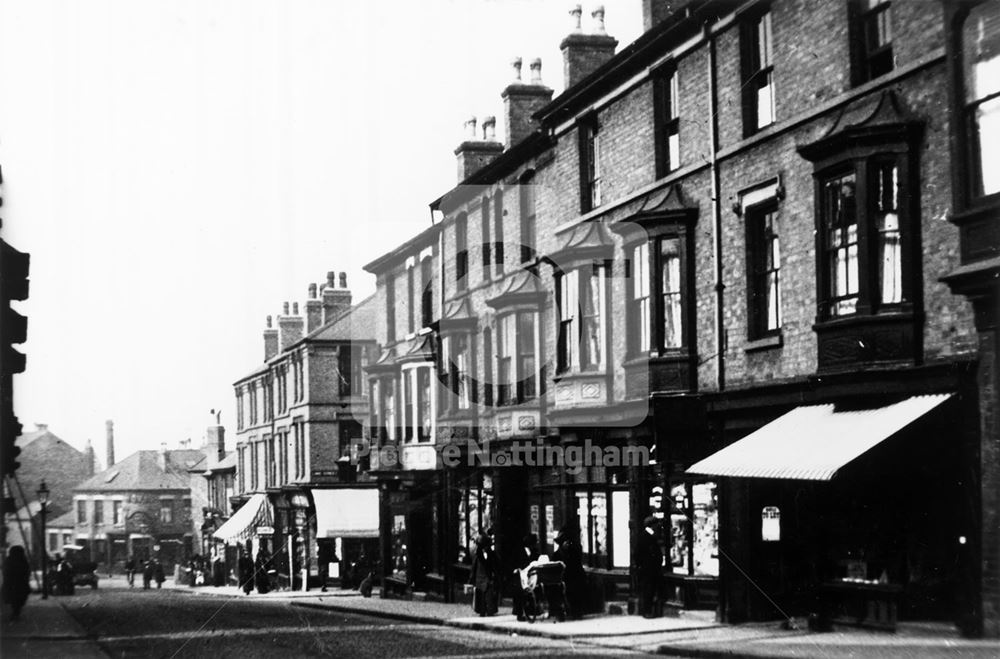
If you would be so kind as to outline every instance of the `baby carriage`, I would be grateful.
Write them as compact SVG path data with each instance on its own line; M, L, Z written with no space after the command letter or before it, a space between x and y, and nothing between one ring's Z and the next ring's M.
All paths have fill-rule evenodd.
M549 618L557 618L561 621L565 619L567 608L565 585L563 581L563 577L565 566L561 561L547 562L539 562L535 561L521 572L524 608L524 614L529 622L533 622L547 610Z

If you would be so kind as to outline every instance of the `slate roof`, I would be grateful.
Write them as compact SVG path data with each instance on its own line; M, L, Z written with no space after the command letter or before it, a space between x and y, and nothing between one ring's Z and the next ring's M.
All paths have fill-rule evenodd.
M52 529L75 528L76 524L76 515L75 511L69 511L53 519L47 521L46 525L48 529Z
M231 470L235 470L237 463L237 455L235 451L229 451L222 460L210 462L206 462L204 466L207 475L213 472L217 472Z
M189 470L206 458L202 449L167 450L167 470L161 470L159 463L159 450L142 450L132 454L126 458L83 482L74 488L75 491L99 491L103 492L176 489L190 489Z
M328 324L318 328L306 336L304 340L361 341L374 341L375 335L375 295L371 295L346 311Z

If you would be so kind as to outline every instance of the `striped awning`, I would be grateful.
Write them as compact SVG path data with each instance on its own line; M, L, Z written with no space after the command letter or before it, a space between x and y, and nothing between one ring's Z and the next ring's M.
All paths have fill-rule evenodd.
M213 533L213 537L229 544L236 544L256 535L256 528L273 526L273 512L270 504L265 494L261 493L256 493L228 520Z
M911 397L896 403L869 409L836 410L833 404L798 407L738 441L691 466L686 473L731 477L766 478L828 481L843 467L950 398L951 393Z

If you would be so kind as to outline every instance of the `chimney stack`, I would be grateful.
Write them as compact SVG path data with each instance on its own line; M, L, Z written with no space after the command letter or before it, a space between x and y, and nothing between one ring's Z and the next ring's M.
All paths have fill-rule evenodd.
M537 57L530 62L531 79L527 84L521 81L521 69L522 61L519 56L512 62L515 73L515 80L504 89L501 95L504 103L504 122L506 145L508 149L521 141L537 129L538 125L531 116L551 101L554 91L541 83L541 60Z
M340 288L336 287L337 273L332 271L327 273L327 283L323 290L322 302L323 310L323 325L328 324L350 308L352 303L352 296L350 290L346 288L347 282L346 273L340 272Z
M106 420L106 468L109 468L115 464L114 439L113 424L113 420Z
M206 457L210 456L212 451L215 451L217 461L223 460L225 456L225 431L222 425L215 424L208 426L206 433Z
M87 439L84 453L86 462L88 476L93 476L96 471L95 467L96 457L93 445L90 439Z
M311 283L308 288L308 298L305 304L306 326L306 334L312 333L322 325L322 304L319 299L317 293L317 284Z
M167 470L167 446L165 442L161 442L160 449L157 456L158 465L161 471L166 472Z
M581 27L582 8L577 4L570 12L573 22L571 32L559 45L563 53L565 86L567 90L585 78L613 57L618 41L606 33L604 24L605 12L603 5L598 5L592 13L595 28L593 34L584 34Z
M457 158L457 175L460 183L496 158L503 150L503 145L496 141L492 132L488 132L487 125L489 117L483 120L484 135L481 140L476 133L477 120L473 117L465 122L466 134L465 139L454 151ZM495 118L492 123L495 128Z
M643 30L645 32L650 30L669 16L673 11L673 5L677 4L676 0L642 0L642 8Z
M279 348L282 352L288 349L290 346L303 338L304 320L298 313L298 303L294 304L291 314L289 312L289 302L283 302L283 315L279 316L277 320L278 328Z
M266 327L263 333L265 350L264 361L268 361L278 353L278 330L272 326L272 316L268 315L266 318Z

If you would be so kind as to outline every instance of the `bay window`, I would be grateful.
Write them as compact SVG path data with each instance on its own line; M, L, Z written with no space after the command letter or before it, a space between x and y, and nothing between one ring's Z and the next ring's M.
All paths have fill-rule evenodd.
M602 264L589 264L557 275L556 294L558 307L557 368L561 373L572 370L587 371L603 369L605 362L606 305L605 290L606 266Z
M532 311L517 311L501 315L498 320L496 337L497 349L497 405L503 405L524 402L535 398L538 394L536 312Z
M961 28L961 83L964 93L961 99L964 115L966 147L969 173L969 197L976 198L1000 193L1000 6L995 2L983 2L969 9Z
M417 365L404 367L402 371L403 396L405 427L404 441L409 442L415 441L424 442L432 440L436 423L436 389L432 384L433 380L432 375L433 363L421 363Z
M686 239L684 235L664 235L636 245L629 250L628 264L629 280L629 351L633 356L651 352L658 353L680 350L688 344L685 329L687 315L686 306L689 300L689 278L686 271L688 267Z

